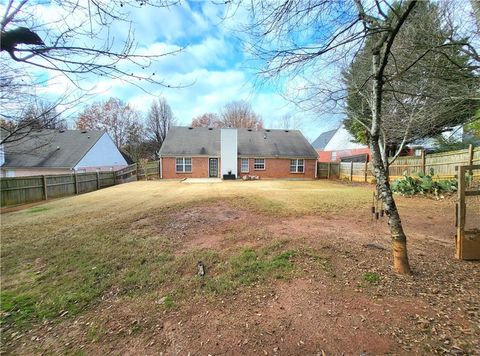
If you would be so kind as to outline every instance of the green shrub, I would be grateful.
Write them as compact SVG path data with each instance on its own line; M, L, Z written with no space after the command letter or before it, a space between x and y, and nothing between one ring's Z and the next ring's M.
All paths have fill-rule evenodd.
M421 173L417 173L417 177L408 176L404 171L403 177L397 179L392 183L391 188L394 193L396 193L407 196L411 196L417 194L433 194L437 196L442 193L449 192L453 192L457 190L457 180L433 180L434 173L432 168L429 175Z

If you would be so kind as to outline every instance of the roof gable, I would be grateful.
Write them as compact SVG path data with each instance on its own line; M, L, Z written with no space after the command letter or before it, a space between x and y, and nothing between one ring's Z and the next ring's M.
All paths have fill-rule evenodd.
M60 130L42 129L44 130L34 130L20 140L5 144L5 167L33 167L66 168L73 168L95 144L105 132L99 131Z
M317 138L312 144L313 147L318 150L323 150L328 143L332 138L337 130L338 129L336 129L324 132L317 137Z
M353 149L368 148L368 146L358 143L356 143L354 138L343 125L336 130L334 134L330 140L324 148L325 151L333 151L338 150Z

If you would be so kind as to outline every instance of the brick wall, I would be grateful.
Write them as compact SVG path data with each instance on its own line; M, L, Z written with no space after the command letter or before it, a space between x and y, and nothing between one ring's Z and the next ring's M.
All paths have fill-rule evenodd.
M316 159L305 160L305 173L290 173L290 159L281 159L265 158L265 170L254 170L253 165L254 160L250 157L249 162L249 175L255 175L264 178L315 178ZM164 179L200 178L208 178L208 157L192 157L192 173L175 173L175 157L162 157L162 170ZM238 175L241 177L247 173L241 173L241 159L238 159ZM219 159L219 168L220 170L221 163Z
M162 157L162 178L167 179L197 178L208 178L208 157L192 157L192 173L176 173L176 161L175 157Z
M263 178L315 178L316 160L310 159L305 161L305 166L304 173L290 173L290 159L272 158L265 158L265 170L254 170L254 159L250 157L249 162L249 173L241 173L241 159L238 159L238 173L240 177L244 175L254 175Z

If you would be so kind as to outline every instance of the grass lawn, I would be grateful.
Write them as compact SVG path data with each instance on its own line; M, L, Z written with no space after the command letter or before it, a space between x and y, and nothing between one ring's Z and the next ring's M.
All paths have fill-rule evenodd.
M389 252L373 257L355 255L363 242L381 240L388 250L385 227L374 229L364 213L370 210L371 187L357 187L322 181L274 181L226 182L219 184L188 184L171 181L150 181L125 184L78 196L54 201L28 209L2 215L1 307L4 350L27 354L46 351L92 353L113 350L117 353L142 353L149 348L174 354L175 350L204 352L204 343L194 343L190 339L195 332L187 333L179 347L175 342L180 336L166 330L171 323L184 323L187 316L193 320L200 311L213 313L227 300L230 315L246 312L259 293L275 300L289 283L300 283L299 289L309 287L300 282L308 278L329 284L334 295L345 296L360 288L374 294L383 288L390 288ZM206 277L196 276L198 260L206 265ZM235 352L217 345L210 349L221 354ZM230 336L235 343L243 332L233 328ZM397 350L395 346L379 343L380 350ZM368 261L362 268L353 269L362 257ZM252 354L261 349L248 343ZM351 280L353 289L343 290ZM348 247L355 238L357 247ZM365 231L378 231L373 237ZM344 231L339 226L347 220ZM340 261L338 255L351 262ZM193 328L202 325L193 321ZM315 351L318 345L304 352ZM400 206L412 204L405 200ZM475 348L475 343L464 347Z

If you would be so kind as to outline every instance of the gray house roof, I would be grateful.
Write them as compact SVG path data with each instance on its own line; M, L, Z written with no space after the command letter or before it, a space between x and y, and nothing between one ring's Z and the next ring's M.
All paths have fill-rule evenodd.
M324 132L321 134L319 136L312 144L313 147L318 150L323 150L328 143L332 138L337 130L338 129L333 129L335 130L332 130Z
M238 156L263 157L280 157L284 158L295 157L317 159L317 153L299 130L270 130L264 129L258 130L238 128ZM221 129L217 128L203 128L173 127L169 131L160 151L160 155L165 156L220 156L220 135Z
M5 160L4 167L13 167L18 168L22 167L67 168L72 168L78 163L100 138L104 133L104 131L57 130L49 129L33 130L20 140L5 144Z

